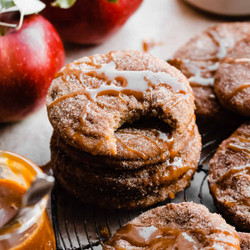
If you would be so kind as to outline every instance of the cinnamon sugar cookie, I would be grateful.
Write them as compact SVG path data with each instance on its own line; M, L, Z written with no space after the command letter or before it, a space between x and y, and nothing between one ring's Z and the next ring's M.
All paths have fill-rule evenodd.
M51 146L51 164L54 174L62 185L70 192L85 202L96 204L110 209L115 208L132 209L141 207L145 207L164 200L168 198L174 198L175 194L188 186L197 168L200 152L200 136L195 125L193 135L183 149L174 156L160 163L154 164L146 164L136 168L128 167L120 168L115 168L115 165L110 165L110 158L101 157L101 161L92 159L91 155L89 155L92 160L88 160L87 155L83 156L87 161L72 159L71 154L67 154L73 151L72 147L68 145L71 149L65 151L64 141L56 134L52 135Z
M226 109L223 108L215 94L213 85L215 72L216 72L222 59L226 57L228 51L234 47L236 43L250 34L250 22L237 22L233 23L224 23L216 25L207 29L190 40L181 48L176 52L171 60L169 60L169 63L181 70L189 80L194 92L195 97L196 113L199 118L206 119L216 118L218 120L222 120L229 115Z
M228 139L224 140L211 160L209 164L210 166L208 179L209 183L210 191L218 208L229 221L242 230L250 231L250 123L248 122L239 127Z
M249 250L250 248L250 233L243 233L239 232L238 235L239 233L241 247L239 248L242 250Z
M248 37L238 42L235 46L227 55L220 65L215 75L215 79L214 86L215 92L223 106L229 109L234 112L238 113L245 116L250 116L250 34Z
M113 237L104 244L104 250L119 249L177 249L181 250L196 249L223 249L227 250L232 249L240 249L240 242L237 233L233 227L227 224L223 218L219 215L210 213L205 206L190 202L176 204L172 203L165 206L158 207L145 212L125 225L117 231Z
M123 208L132 209L138 207L145 207L173 196L178 192L187 187L197 168L201 147L201 139L195 122L193 93L185 76L179 71L165 62L148 54L132 51L122 51L82 58L71 63L59 72L52 84L48 96L48 112L49 118L55 131L51 141L51 160L54 173L61 184L69 191L85 202L94 203L110 208Z
M119 52L111 52L106 54L83 58L69 64L59 72L54 80L48 93L47 101L48 115L53 128L62 136L67 143L79 148L94 155L117 155L117 145L119 141L115 133L122 125L132 123L144 117L156 117L162 120L172 128L172 133L173 137L177 137L183 133L193 118L194 112L193 93L186 78L175 68L171 66L164 61L150 55L134 51L123 51Z

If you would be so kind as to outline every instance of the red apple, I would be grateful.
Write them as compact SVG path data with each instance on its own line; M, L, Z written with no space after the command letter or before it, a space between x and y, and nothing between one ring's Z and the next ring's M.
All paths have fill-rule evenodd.
M43 17L39 15L32 15L25 18L22 26L20 30L12 29L8 30L4 35L0 36L0 122L10 122L19 120L38 109L44 104L47 92L50 85L55 74L64 64L65 56L63 45L59 36L52 24Z
M46 7L43 11L42 14L51 21L56 28L63 39L67 41L82 44L95 44L102 43L120 29L131 15L138 9L143 0L116 0L118 1L110 0L77 0L73 6L67 9L63 9L51 6L51 0L42 0L46 3Z

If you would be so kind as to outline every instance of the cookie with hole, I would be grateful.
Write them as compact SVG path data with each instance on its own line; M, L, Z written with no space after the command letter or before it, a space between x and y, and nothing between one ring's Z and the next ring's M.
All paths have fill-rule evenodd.
M107 54L101 54L90 57L85 57L69 64L59 72L53 81L47 97L47 103L48 115L51 123L56 132L69 144L93 155L102 155L117 156L117 145L120 139L116 137L115 132L125 124L133 123L145 117L150 118L157 118L163 121L171 128L172 136L175 137L185 132L186 128L193 118L194 112L193 93L186 78L175 68L171 66L164 61L145 53L141 53L136 51L123 51L119 52L111 52ZM132 157L142 158L146 159L152 156L144 156L130 150Z
M134 169L117 169L111 168L104 160L101 168L88 164L84 161L78 161L74 160L57 145L54 141L59 139L57 134L53 134L51 142L51 164L53 171L59 182L65 188L72 194L76 196L85 203L97 204L110 209L116 208L123 209L132 209L146 207L165 200L168 198L174 198L175 194L188 186L197 168L200 154L200 136L195 125L194 137L191 137L186 147L175 156L169 158L163 163L149 165Z
M201 138L195 122L194 107L194 96L186 78L181 72L164 61L148 54L134 51L122 51L85 57L69 64L58 73L51 86L47 100L48 115L54 131L51 141L51 157L54 174L62 185L69 191L85 202L95 203L110 208L125 208L129 209L148 206L173 196L178 192L187 187L196 170L201 149Z

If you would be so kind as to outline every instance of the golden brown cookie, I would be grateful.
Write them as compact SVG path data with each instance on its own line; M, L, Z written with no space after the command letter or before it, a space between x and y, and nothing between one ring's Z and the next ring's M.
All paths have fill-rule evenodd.
M110 159L102 156L100 163L96 163L91 154L89 154L91 160L84 161L80 160L72 159L71 154L67 154L73 151L72 147L67 145L72 148L65 151L64 141L56 134L53 134L51 142L51 164L54 174L62 185L70 192L85 202L97 204L110 209L115 208L132 209L141 207L145 207L164 200L168 198L174 198L175 194L188 186L197 168L201 149L200 136L195 125L192 135L182 151L174 156L161 163L142 166L133 169L129 167L125 168L110 166Z
M115 132L124 125L134 122L144 117L156 117L163 121L171 127L171 132L173 137L179 137L184 132L194 116L193 93L186 78L176 69L165 62L148 54L132 51L122 51L120 52L111 52L106 54L83 58L69 64L58 73L52 84L47 97L47 105L49 118L52 125L55 130L68 144L95 155L117 155L119 139ZM143 157L135 153L133 157L142 158Z
M227 55L220 65L215 75L215 79L214 86L215 92L223 106L229 109L234 112L238 113L245 116L250 116L250 34L248 37L238 42L235 46Z
M209 183L210 191L214 199L215 204L223 215L238 228L245 231L250 231L250 123L248 122L239 127L228 139L224 140L211 160L209 164L210 166L208 179Z
M105 163L106 167L113 169L134 169L164 162L170 157L174 157L189 143L190 137L193 137L194 129L196 125L194 119L188 126L185 133L183 133L181 137L177 138L173 137L169 126L166 126L166 124L158 119L144 119L137 122L121 128L116 131L116 135L119 140L117 144L117 154L113 156L93 155L68 145L64 140L53 140L52 144L58 147L75 161L82 162L96 168L103 168L103 164ZM60 136L56 137L60 139Z
M237 22L233 23L224 23L216 25L207 29L190 40L181 48L176 52L171 60L169 60L169 63L181 70L189 80L194 92L195 97L196 113L199 118L206 119L216 118L218 120L222 120L229 115L226 110L221 105L214 92L214 88L213 86L215 73L218 68L221 61L226 56L228 51L232 49L239 40L241 40L250 34L250 22Z
M181 250L198 249L226 249L224 250L240 249L240 241L237 233L233 227L227 224L223 218L219 215L210 213L205 206L190 202L176 204L172 203L152 209L142 214L128 223L117 231L113 237L104 244L104 250L119 249L177 249Z

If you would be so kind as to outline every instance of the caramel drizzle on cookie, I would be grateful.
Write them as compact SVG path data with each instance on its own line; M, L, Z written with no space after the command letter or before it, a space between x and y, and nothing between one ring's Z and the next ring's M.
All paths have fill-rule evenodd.
M93 70L89 70L85 71L80 69L70 67L68 64L66 67L66 71L74 75L79 82L82 82L81 76L85 75L97 78L106 82L95 88L86 86L84 90L80 90L73 93L67 94L58 98L60 100L56 100L49 104L48 107L51 107L60 101L77 95L77 93L82 94L88 95L94 102L98 96L108 95L113 96L119 96L120 94L133 95L137 100L142 100L145 92L149 89L157 85L165 86L170 89L174 92L179 93L185 96L188 92L187 88L176 79L169 74L165 72L153 72L149 70L137 71L130 71L128 70L120 71L116 69L115 61L110 61L109 63L101 65ZM61 76L66 78L59 73L58 77ZM67 83L67 78L63 80Z
M250 59L248 58L234 58L228 57L224 59L223 63L234 64L232 63L243 64L248 64L250 63ZM247 83L244 83L236 88L230 93L227 96L227 98L231 99L232 98L238 94L240 92L245 89L250 87L250 82L245 82Z
M230 99L232 98L240 92L245 89L250 87L250 82L246 82L248 83L245 83L239 86L226 96L229 98Z
M227 145L227 149L233 150L233 151L237 153L237 156L241 158L244 163L243 165L238 166L234 166L226 170L225 173L220 176L219 177L214 185L210 185L210 187L212 191L219 200L220 195L219 194L223 188L228 186L227 181L234 179L238 179L239 180L245 176L246 176L250 175L250 165L249 161L250 153L250 149L249 145L250 139L250 134L247 132L241 131L237 131L237 130L233 133L232 138L236 139L238 141L231 142ZM250 206L249 197L243 197L240 193L240 197L235 196L233 201L228 201L224 203L229 207L239 205L245 205ZM241 157L241 153L246 156L242 157ZM240 144L236 142L239 142L244 145L238 145Z
M238 250L239 246L231 242L225 240L225 236L231 235L233 238L238 237L235 233L230 231L223 228L213 229L196 229L198 228L190 229L182 229L167 227L157 227L153 225L147 226L140 226L129 224L119 229L115 235L104 245L104 249L107 249L106 246L110 246L116 249L124 248L123 242L128 242L129 248L133 247L137 248L150 249L171 249L179 248L194 249L199 249L203 247L204 242L211 241L213 247L217 249L216 247L224 247L225 245L233 247ZM211 238L212 234L216 234L217 235Z
M248 144L249 144L250 140L250 134L246 132L240 132L236 131L233 133L233 137L239 141L242 142L243 145L239 145L238 143L234 142L229 143L227 147L227 148L232 150L236 152L242 153L248 156L250 156L250 148Z
M245 164L247 165L240 166L236 166L231 168L221 176L220 177L215 185L210 187L213 191L217 197L219 197L219 193L221 189L221 185L224 186L222 183L226 183L228 180L235 179L240 179L244 177L245 176L250 175L250 164ZM250 206L250 197L237 197L239 198L233 197L234 201L229 201L225 202L225 205L229 207L240 205L243 205Z
M228 146L229 149L231 149L236 152L240 152L245 154L249 156L250 156L250 148L246 146L237 145L237 144L230 143Z
M184 85L179 83L175 78L168 74L164 72L153 72L149 70L137 71L120 71L116 69L116 65L114 61L110 61L110 62L101 66L101 68L92 71L82 72L84 74L90 76L95 77L106 82L106 84L102 84L97 88L91 88L87 87L86 90L90 95L90 97L94 100L99 96L106 95L117 96L121 93L128 95L133 95L137 99L142 101L144 93L151 87L158 85L162 85L166 86L175 92L183 94L187 94L187 90Z
M136 131L127 131L121 130L116 132L119 132L115 135L122 134L129 134L141 136L148 141L157 147L160 152L162 160L164 160L164 155L163 155L165 152L163 148L160 144L161 143L167 143L169 147L169 149L170 155L174 154L171 152L171 147L173 143L173 139L172 134L166 133L168 132L163 132L159 130L155 129L148 129L153 132L154 132L156 136L155 140L151 139L151 138L143 134ZM135 153L142 157L143 159L147 159L149 157L140 151L132 148L122 141L122 139L116 136L117 141L124 146L127 150Z
M186 165L184 165L181 158L179 157L172 157L170 154L170 158L166 160L165 165L166 163L166 167L164 170L157 166L156 165L155 172L152 177L153 180L156 185L168 185L174 181L174 180L178 180L181 176L183 179L183 175L189 170L190 170L190 166ZM175 195L170 193L169 195L171 199L174 199ZM191 176L187 176L188 179Z
M208 36L213 40L214 44L216 44L218 49L217 50L216 55L213 56L209 58L199 59L196 61L207 61L212 63L212 64L203 69L198 67L194 65L191 65L192 67L189 66L191 60L187 59L181 60L181 63L185 63L184 64L190 71L193 75L188 78L189 82L192 87L199 86L212 86L214 82L214 75L219 66L220 61L225 57L227 53L227 49L223 43L223 40L220 38L215 30L211 30L207 31ZM205 73L211 75L213 76L211 77L206 77L202 75ZM178 63L178 59L174 59L177 61Z
M72 78L77 80L83 85L84 89L72 92L64 95L51 102L48 106L49 108L68 98L74 98L78 95L85 95L91 102L95 100L98 105L97 97L103 96L105 95L118 97L122 102L125 102L121 94L133 96L139 101L143 101L144 95L148 90L158 85L166 87L172 91L181 94L177 99L169 105L165 105L164 112L167 113L178 104L182 100L187 98L188 90L185 85L182 84L176 79L166 72L153 72L149 70L135 71L126 70L122 71L116 69L116 65L114 61L110 60L107 64L97 65L91 61L88 66L94 66L96 69L84 70L80 69L77 64L75 67L70 64L67 65L64 71L58 74L57 77L62 77L63 81L68 82ZM90 76L97 79L103 83L96 86L86 86L83 79ZM82 124L84 124L91 109L89 108L88 103L82 111L79 119ZM121 143L126 149L139 155L144 159L148 157L146 155L128 146L117 137L117 141ZM149 138L146 139L149 140L162 151L157 142L155 142ZM158 131L159 135L162 132Z

